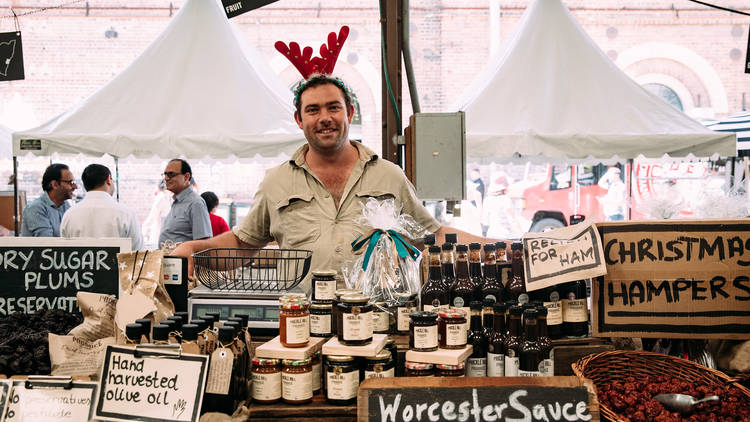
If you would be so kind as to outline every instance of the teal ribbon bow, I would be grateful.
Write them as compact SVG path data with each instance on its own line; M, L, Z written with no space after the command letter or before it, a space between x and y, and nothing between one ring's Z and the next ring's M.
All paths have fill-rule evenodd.
M368 264L373 251L380 238L384 235L390 237L394 244L400 258L405 258L410 257L416 261L420 253L417 249L406 241L401 234L391 229L384 231L380 229L374 229L367 237L360 236L351 243L353 250L357 253L366 243L367 245L362 266L363 271L367 269Z

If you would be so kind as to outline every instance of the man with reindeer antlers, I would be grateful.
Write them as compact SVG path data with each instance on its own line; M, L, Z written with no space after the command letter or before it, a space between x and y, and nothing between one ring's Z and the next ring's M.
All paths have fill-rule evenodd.
M411 184L398 166L379 157L361 143L349 141L348 134L354 110L350 91L343 81L330 75L341 47L348 34L348 27L343 26L337 37L335 33L329 34L328 45L321 46L321 57L311 58L312 50L309 46L302 51L294 41L288 47L282 42L276 42L276 48L290 60L305 78L295 89L295 120L304 133L308 143L298 149L290 160L269 171L257 191L252 209L239 226L214 238L187 242L179 246L172 254L188 257L195 252L211 248L259 248L275 240L282 249L308 249L313 251L311 269L340 269L342 262L352 258L351 242L370 230L354 222L362 212L360 204L372 197L380 199L393 198L402 208L402 212L410 215L429 232L436 232L436 238L456 229L442 227L421 204ZM484 239L460 232L459 242L485 241ZM309 291L309 281L301 287Z

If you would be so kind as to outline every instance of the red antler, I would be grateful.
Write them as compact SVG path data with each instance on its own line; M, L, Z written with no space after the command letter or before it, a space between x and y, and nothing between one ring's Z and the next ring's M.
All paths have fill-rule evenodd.
M299 43L291 42L288 47L282 40L275 43L275 48L289 60L306 80L311 75L315 73L320 73L331 74L335 66L338 56L349 33L349 26L342 26L337 37L336 32L331 32L328 36L328 44L322 44L320 50L320 57L311 57L313 51L311 47L306 47L300 51Z

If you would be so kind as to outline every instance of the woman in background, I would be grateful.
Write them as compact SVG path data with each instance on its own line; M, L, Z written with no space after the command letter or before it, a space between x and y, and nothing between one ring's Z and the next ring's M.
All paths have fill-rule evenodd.
M206 191L201 194L201 196L204 200L206 204L209 214L213 235L216 236L227 231L229 231L229 227L226 221L222 217L215 214L216 209L219 203L219 200L216 194L210 191Z

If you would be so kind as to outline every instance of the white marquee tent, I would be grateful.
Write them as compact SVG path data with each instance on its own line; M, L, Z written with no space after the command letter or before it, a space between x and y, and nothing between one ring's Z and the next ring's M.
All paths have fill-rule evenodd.
M0 159L10 159L12 156L12 130L4 125L0 124Z
M561 0L535 0L526 10L514 34L501 54L483 70L458 100L455 109L466 111L467 156L491 161L504 161L519 155L525 160L540 161L563 159L570 162L597 159L649 157L660 157L667 154L673 157L722 155L732 156L736 155L734 134L713 132L641 87L617 67L598 47L575 20Z
M267 66L260 54L247 44L229 22L217 0L188 0L165 29L136 60L112 80L84 101L39 127L13 134L13 154L25 156L26 149L21 150L21 139L37 139L41 141L40 149L31 148L31 152L38 155L57 153L109 154L116 157L158 157L216 158L289 155L304 142L304 136L293 121L292 96Z

